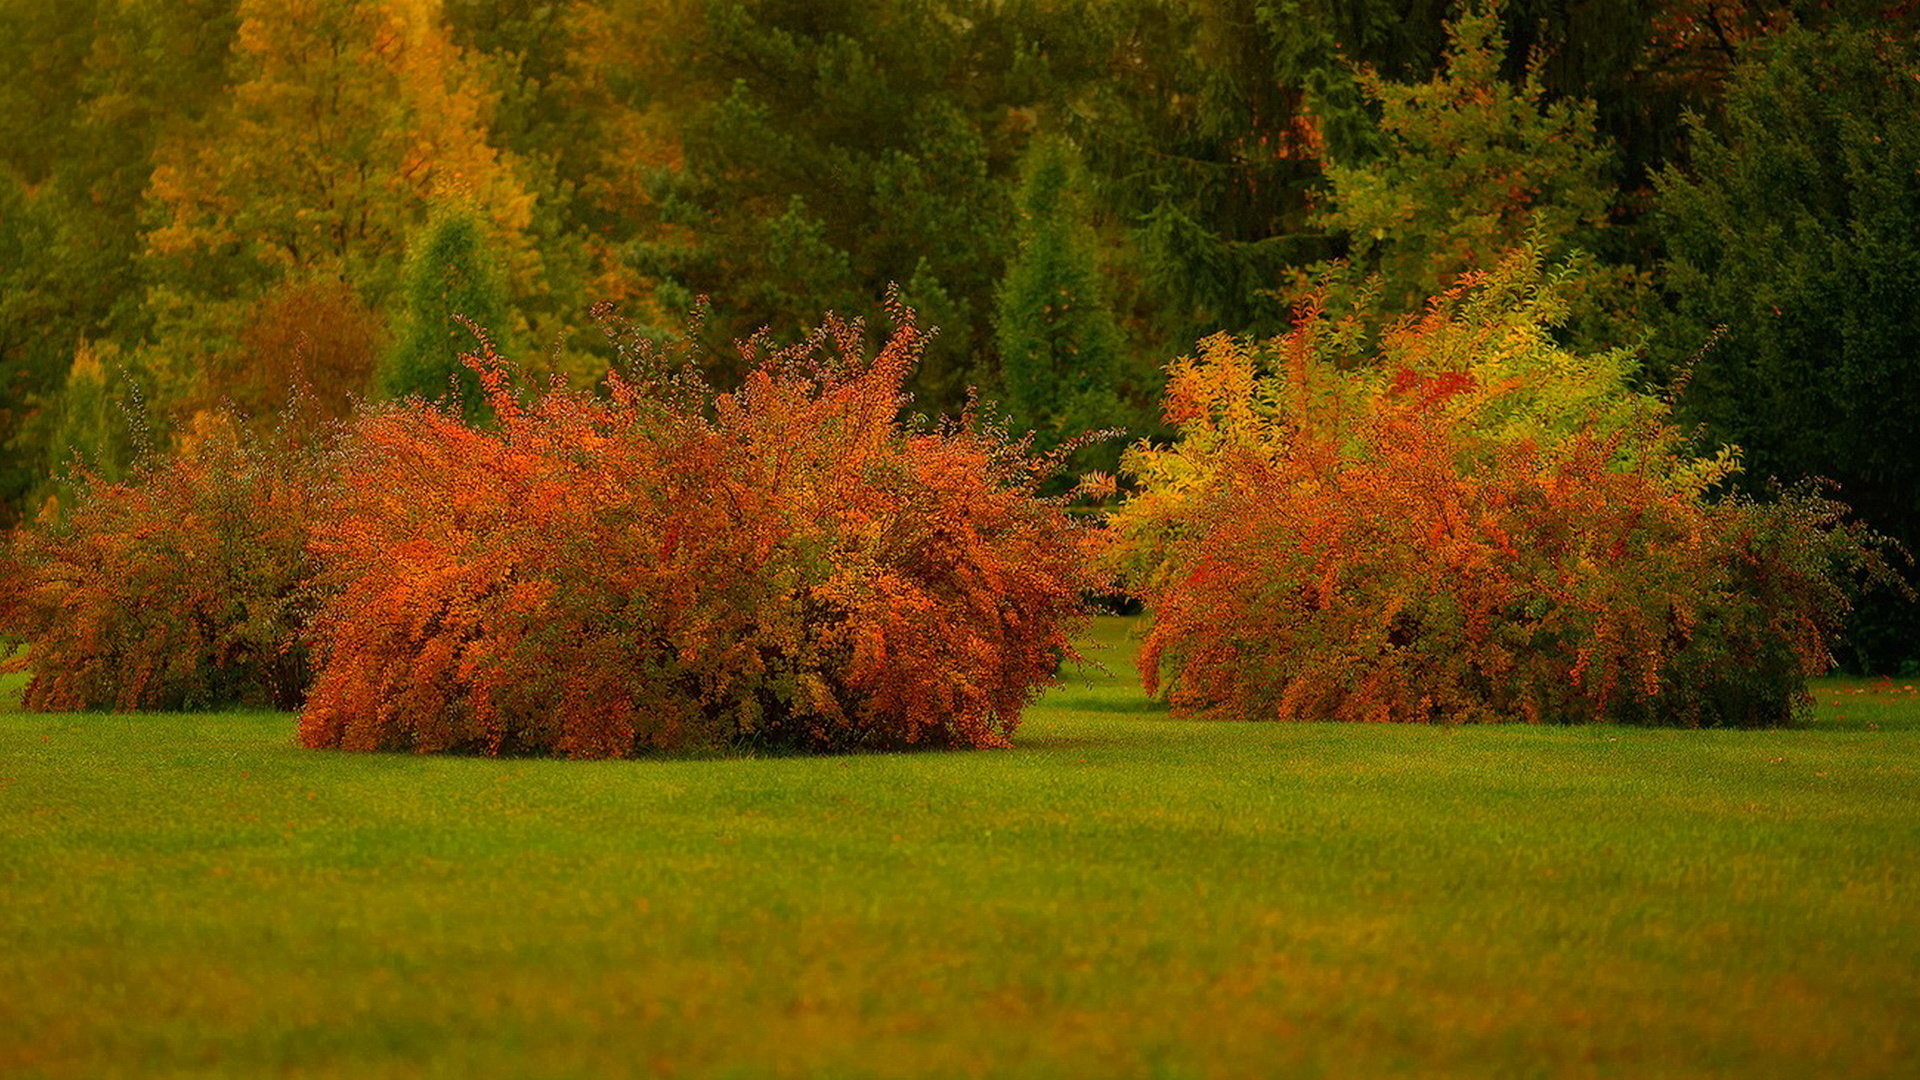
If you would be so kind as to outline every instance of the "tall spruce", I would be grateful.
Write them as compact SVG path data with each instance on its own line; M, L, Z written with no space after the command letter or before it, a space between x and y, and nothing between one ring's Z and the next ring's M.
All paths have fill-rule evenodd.
M1006 403L1016 423L1035 431L1037 445L1048 447L1113 422L1121 411L1117 387L1122 368L1123 339L1100 271L1097 244L1084 193L1087 178L1076 147L1063 137L1043 136L1034 140L1023 161L1017 252L1011 260L997 296L996 329Z
M482 422L492 416L476 374L461 359L479 346L471 323L488 333L503 352L511 352L511 313L504 285L494 263L495 253L478 215L468 206L455 202L437 210L415 244L406 267L397 338L377 371L378 393L387 398L418 396L432 401L455 402L468 423Z

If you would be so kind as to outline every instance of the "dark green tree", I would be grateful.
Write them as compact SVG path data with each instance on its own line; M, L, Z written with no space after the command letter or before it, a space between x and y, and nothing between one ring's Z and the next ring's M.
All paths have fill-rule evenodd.
M415 396L453 403L470 423L484 421L491 415L475 373L460 359L479 347L470 322L489 334L503 353L511 353L511 310L485 227L475 210L459 202L438 207L416 241L406 264L395 343L382 360L376 376L378 394L385 398Z
M1038 137L1023 158L1019 208L1018 247L998 291L995 324L1006 404L1016 425L1035 431L1037 444L1045 448L1116 421L1121 411L1118 387L1123 369L1124 338L1111 308L1099 264L1096 235L1088 220L1084 168L1075 147L1062 137ZM1112 467L1113 450L1107 447L1102 464Z
M75 331L62 303L65 291L55 286L58 224L48 212L49 196L32 194L13 176L0 167L0 449L7 451L0 458L0 525L16 514L42 474L39 425L31 424L39 405L58 390L63 359L71 354Z
M726 356L725 342L765 326L782 338L816 322L822 310L865 316L878 326L889 286L940 298L944 321L915 390L927 408L951 407L966 384L990 373L978 361L991 354L994 292L1008 256L1015 167L1041 84L1019 32L1018 5L972 0L933 5L913 0L703 0L696 23L663 61L675 84L657 89L659 107L675 116L683 150L674 164L656 171L649 207L663 229L629 246L634 268L681 297L713 297L712 355Z
M1810 474L1830 478L1868 522L1912 547L1920 540L1920 457L1912 449L1920 424L1920 123L1920 50L1912 34L1843 27L1818 32L1796 29L1760 43L1730 82L1723 116L1694 116L1691 161L1659 176L1658 227L1669 251L1664 273L1677 318L1665 340L1664 367L1677 373L1720 326L1725 336L1699 358L1681 401L1685 415L1705 424L1713 437L1743 445L1752 475L1790 479ZM1887 602L1866 610L1854 639L1863 663L1883 668L1920 654L1920 623L1910 606Z
M1320 174L1316 154L1317 128L1307 120L1310 75L1318 96L1339 109L1331 128L1344 134L1364 130L1364 113L1356 114L1349 67L1323 4L1313 1L1272 5L1254 0L1200 0L1184 4L1117 0L1088 6L1083 15L1096 30L1078 47L1092 57L1055 65L1063 96L1059 121L1085 153L1104 211L1129 231L1129 243L1140 252L1137 276L1118 282L1121 309L1143 312L1162 340L1147 347L1163 353L1219 330L1275 332L1286 324L1286 304L1273 294L1289 268L1327 256L1331 246L1310 221L1310 193Z

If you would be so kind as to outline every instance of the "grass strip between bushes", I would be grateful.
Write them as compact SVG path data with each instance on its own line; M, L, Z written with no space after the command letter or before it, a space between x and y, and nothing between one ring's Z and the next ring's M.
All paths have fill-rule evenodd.
M285 714L0 717L0 1076L1244 1077L1270 1075L1898 1075L1913 1066L1920 1035L1920 700L1904 685L1824 681L1816 719L1793 731L1383 727L1175 722L1142 696L1131 674L1123 620L1098 625L1107 672L1074 679L1031 708L1013 751L580 763L359 755L296 749Z

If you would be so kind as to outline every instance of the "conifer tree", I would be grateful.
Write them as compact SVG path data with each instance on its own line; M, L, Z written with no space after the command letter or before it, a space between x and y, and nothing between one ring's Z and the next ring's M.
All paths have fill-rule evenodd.
M1009 19L1008 6L982 0L937 5L899 0L819 0L809 3L694 0L692 25L664 42L655 101L677 131L677 150L651 170L645 141L628 168L644 169L655 181L638 207L646 228L626 250L639 274L684 297L707 295L718 300L709 332L717 377L734 378L724 341L767 327L776 338L790 337L827 309L880 323L889 287L936 283L948 302L934 366L916 386L923 406L957 407L960 388L991 373L952 369L992 352L991 314L995 287L1005 268L1013 164L1042 66Z
M1345 236L1356 266L1380 275L1383 298L1394 311L1410 311L1469 271L1489 269L1508 251L1530 242L1558 260L1575 248L1588 249L1605 222L1613 194L1610 148L1597 136L1593 102L1551 98L1544 83L1541 54L1535 53L1518 81L1502 76L1508 45L1496 4L1471 4L1447 27L1448 45L1442 69L1424 82L1395 82L1365 71L1359 87L1380 113L1377 152L1359 159L1329 155L1324 164L1331 197L1318 222ZM1585 289L1570 297L1576 303L1602 288L1604 275L1589 265Z
M1114 422L1121 408L1116 386L1122 369L1123 340L1099 268L1095 233L1089 222L1084 193L1085 171L1074 145L1061 137L1037 138L1025 156L1020 197L1019 246L998 292L996 326L1006 403L1017 425L1035 430L1037 443L1045 447Z
M378 370L378 393L387 398L414 396L457 403L460 413L472 424L489 414L477 375L460 358L478 348L474 326L488 333L505 352L510 352L511 316L507 296L494 261L496 257L479 217L470 206L455 201L439 209L422 232L407 262L397 337Z
M1680 401L1682 415L1746 449L1753 476L1793 479L1810 474L1831 479L1868 522L1911 547L1920 547L1920 460L1911 447L1920 423L1920 124L1920 51L1911 35L1889 30L1840 28L1821 32L1793 29L1754 49L1731 80L1723 116L1694 116L1690 163L1662 173L1655 221L1669 255L1664 279L1677 315L1657 347L1670 371L1691 375ZM1920 661L1920 609L1882 596L1854 625L1852 663L1891 671ZM1724 337L1701 353L1720 327Z

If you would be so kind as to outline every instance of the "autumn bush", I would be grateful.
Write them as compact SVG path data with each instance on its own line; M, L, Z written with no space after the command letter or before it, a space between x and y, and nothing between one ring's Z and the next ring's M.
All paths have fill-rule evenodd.
M33 710L180 710L236 704L297 708L311 679L302 631L318 600L308 534L332 465L329 453L317 438L296 439L281 432L256 435L229 414L203 414L173 456L144 462L119 482L81 475L74 502L64 516L50 508L38 523L15 531L0 565L0 638L32 647L4 665L32 670L22 703Z
M1847 520L1845 507L1812 490L1788 491L1767 502L1717 494L1738 463L1732 450L1694 457L1662 401L1631 390L1632 353L1572 354L1555 342L1564 282L1525 251L1435 299L1424 312L1376 336L1366 313L1303 309L1292 332L1265 344L1218 336L1172 366L1164 413L1179 435L1168 447L1136 447L1125 462L1140 490L1114 514L1115 562L1155 615L1140 661L1144 678L1182 713L1247 718L1413 721L1622 721L1710 726L1783 723L1808 702L1806 677L1823 672L1854 581L1887 573L1872 536Z
M1035 488L1057 464L971 417L937 426L902 424L902 387L926 340L909 319L874 353L859 326L831 321L796 347L772 351L756 340L742 347L748 374L738 391L716 394L697 377L688 350L656 349L630 334L600 396L554 389L522 405L510 391L506 365L490 347L472 359L498 423L481 430L442 408L416 401L388 406L359 418L348 435L342 486L315 539L336 593L315 622L322 668L299 724L308 747L610 756L722 744L824 750L870 747L1006 745L1024 705L1069 652L1088 584L1085 530Z

